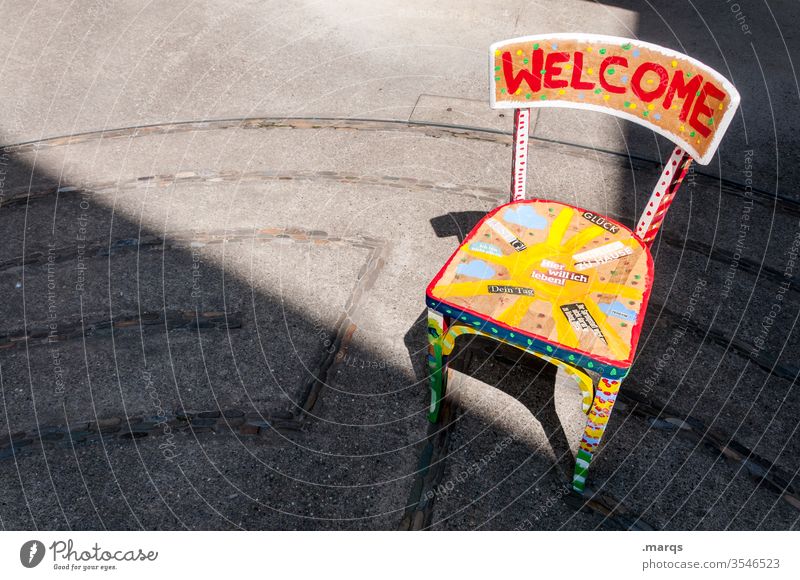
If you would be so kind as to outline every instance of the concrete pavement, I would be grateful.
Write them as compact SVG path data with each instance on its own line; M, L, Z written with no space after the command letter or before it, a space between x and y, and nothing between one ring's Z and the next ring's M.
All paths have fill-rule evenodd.
M345 3L173 3L161 6L97 1L67 10L55 3L26 7L4 3L0 131L7 156L0 211L0 282L4 294L0 349L3 412L0 416L0 523L4 528L287 529L793 529L797 527L797 285L791 249L798 232L796 138L789 115L799 96L787 59L795 41L783 26L799 16L784 5L751 9L749 35L724 1L697 14L622 2L509 3L503 7ZM578 501L563 491L582 426L577 386L520 355L474 340L460 348L446 430L429 428L424 418L428 397L424 366L423 288L474 221L507 197L511 119L487 108L484 65L489 42L522 34L574 30L635 36L688 52L729 75L743 94L743 108L716 162L689 177L655 248L656 282L638 357L590 475L590 501ZM665 143L615 119L550 110L538 113L532 133L530 193L582 205L632 223L656 177ZM739 187L746 162L753 162L755 192ZM663 344L678 343L674 355L664 359ZM58 342L46 342L55 322ZM751 227L741 236L744 213Z

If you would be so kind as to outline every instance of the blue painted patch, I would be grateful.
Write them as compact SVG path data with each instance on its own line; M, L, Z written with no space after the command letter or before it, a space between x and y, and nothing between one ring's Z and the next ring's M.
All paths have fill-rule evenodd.
M656 120L660 120L661 119L661 115L660 113L656 113L655 112L654 117Z
M634 49L632 53L632 55L635 59L636 58L639 56L640 52L638 49Z
M492 244L485 242L475 242L469 245L469 249L473 251L480 252L497 256L502 256L501 250L496 246Z
M622 75L621 80L622 83L626 83L628 80L628 75Z
M635 310L627 308L625 305L618 301L615 301L609 304L599 304L598 308L608 316L618 317L631 322L635 322L637 318L637 313Z
M529 229L543 230L547 227L547 220L534 211L530 205L521 205L507 209L504 215L504 221L522 226Z
M456 273L462 275L482 279L490 279L496 277L496 272L482 260L475 260L470 262L457 265Z

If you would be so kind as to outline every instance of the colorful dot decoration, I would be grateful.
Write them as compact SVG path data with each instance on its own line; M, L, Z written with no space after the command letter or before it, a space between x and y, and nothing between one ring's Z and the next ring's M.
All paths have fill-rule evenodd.
M656 121L662 120L662 114L654 111L654 105L624 101L624 107L631 110L641 109L641 117L650 118ZM594 88L594 95L608 106L613 95L605 94L601 88ZM584 51L591 53L596 50L601 55L605 55L609 52L606 47L586 46ZM631 43L626 43L619 46L624 50L632 50L631 57L639 57L640 51L633 47ZM503 66L495 65L494 70L496 74L493 79L500 84L502 80L501 72ZM527 100L534 99L536 95L529 92L525 93L518 89L513 95L523 96ZM530 56L525 56L523 50L518 49L515 54L522 57L522 62L526 65L530 64ZM618 71L613 65L605 69L604 74L611 76L623 71ZM621 74L616 82L626 85L629 81L629 74ZM585 100L585 93L574 93L574 98L581 101ZM563 69L570 72L575 67L570 63L565 63ZM596 71L591 66L584 71L589 75L595 75ZM646 85L653 85L656 80L652 78L645 79ZM676 59L670 62L671 68L677 68L679 63ZM716 121L712 116L707 122L707 126L713 126ZM726 103L718 103L718 110L724 111ZM532 43L533 50L539 50L541 43ZM499 88L499 92L504 95L509 94L506 88ZM685 125L681 125L679 130L682 134L687 132ZM543 94L538 97L543 101L548 100L548 95ZM567 94L563 88L556 92L561 96ZM497 57L502 55L502 50L495 50L494 53ZM547 69L540 69L540 74L547 75ZM552 42L551 49L557 49L558 44ZM697 132L691 131L688 137L695 137ZM700 98L702 91L696 91L695 96ZM686 71L686 78L691 77L693 73ZM676 110L678 106L673 104L669 110Z
M505 342L511 340L509 342L532 352L539 352L543 351L552 356L563 357L572 362L585 368L592 369L606 376L616 376L619 370L586 359L580 355L568 352L564 352L550 344L541 344L526 336L518 336L515 332L492 325L488 321L480 319L457 310L455 311L449 308L443 308L443 304L427 300L428 307L439 311L443 311L482 332L496 335ZM608 379L603 380L612 385L616 383Z

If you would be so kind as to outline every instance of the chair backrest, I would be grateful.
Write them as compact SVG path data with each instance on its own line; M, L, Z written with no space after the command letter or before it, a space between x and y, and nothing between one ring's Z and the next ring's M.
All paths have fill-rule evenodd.
M667 163L636 230L638 236L651 242L692 160L704 165L710 162L737 109L740 97L733 85L715 70L688 56L659 46L631 39L587 34L553 34L517 38L494 43L490 49L490 98L492 108L515 108L514 148L511 199L524 199L527 164L527 140L530 122L529 108L538 107L564 107L594 110L625 118L645 126L674 142L677 146Z

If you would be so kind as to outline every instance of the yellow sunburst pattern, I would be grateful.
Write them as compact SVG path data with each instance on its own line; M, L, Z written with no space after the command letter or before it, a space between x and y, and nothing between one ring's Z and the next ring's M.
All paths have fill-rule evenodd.
M627 361L630 357L634 331L649 284L650 258L643 244L628 230L597 214L555 202L528 200L506 205L490 215L460 247L431 291L434 298L572 349L576 349L613 361Z

